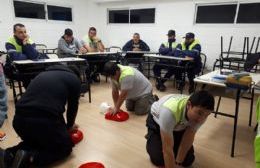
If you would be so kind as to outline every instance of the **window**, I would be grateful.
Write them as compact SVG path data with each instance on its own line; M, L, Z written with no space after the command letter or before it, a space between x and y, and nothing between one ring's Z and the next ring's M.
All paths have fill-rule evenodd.
M14 6L15 16L17 17L26 18L41 19L45 19L45 15L44 4L41 4L28 2L14 1Z
M149 8L145 9L132 9L112 10L108 10L108 23L129 23L133 24L142 23L155 23L155 8Z
M129 10L109 10L109 23L129 23Z
M245 4L240 4L239 9L237 20L237 23L260 23L260 3L247 3Z
M130 10L130 22L133 23L155 23L155 8L150 8L152 9L136 9Z
M234 23L236 14L237 4L225 4L221 5L209 5L197 6L197 10L196 23Z
M64 7L56 6L47 5L48 15L48 19L51 20L69 21L72 21L72 10L73 9Z

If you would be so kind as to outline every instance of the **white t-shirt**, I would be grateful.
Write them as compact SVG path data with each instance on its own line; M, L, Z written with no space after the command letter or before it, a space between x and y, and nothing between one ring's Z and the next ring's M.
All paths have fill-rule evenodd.
M128 99L136 98L142 96L146 94L152 93L152 85L148 79L139 71L137 69L133 68L134 70L134 75L127 76L121 81L121 85L120 83L114 80L111 81L112 89L115 90L126 90L128 91L127 98Z
M151 107L151 113L153 116L154 121L160 126L160 129L169 134L172 134L173 131L178 131L186 129L187 127L191 127L194 131L197 131L203 123L199 124L190 122L187 118L187 114L186 116L187 111L186 108L184 108L182 114L183 114L181 119L180 122L177 123L175 117L171 111L171 110L163 106L163 105L169 98L176 97L176 102L177 100L177 98L184 97L188 97L189 96L176 94L170 94L172 95L167 95L163 97L158 101L153 103Z

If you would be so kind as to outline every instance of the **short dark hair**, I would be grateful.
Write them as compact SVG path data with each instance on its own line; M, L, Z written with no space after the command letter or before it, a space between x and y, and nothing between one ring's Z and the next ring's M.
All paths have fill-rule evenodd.
M20 23L16 23L13 27L13 32L15 32L17 27L26 27L24 25Z
M140 34L138 33L134 33L134 35L140 36Z
M71 36L73 36L73 31L71 29L67 28L68 29L65 29L64 35Z
M113 62L107 62L104 66L104 71L105 75L110 76L114 76L116 73L116 71L120 70L119 65L118 67L117 63Z
M202 90L200 91L195 92L189 97L189 101L190 101L192 106L199 106L208 110L212 110L212 111L214 110L215 100L212 94L211 95L208 91Z
M90 27L89 29L89 33L91 31L96 31L96 28L94 27Z

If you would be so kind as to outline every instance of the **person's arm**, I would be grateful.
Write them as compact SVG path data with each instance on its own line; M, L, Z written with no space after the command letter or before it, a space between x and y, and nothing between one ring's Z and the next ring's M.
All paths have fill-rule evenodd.
M22 47L23 49L24 54L25 52L25 56L26 54L28 58L32 60L37 59L39 55L38 50L37 52L35 43L31 44L27 43Z
M189 50L185 51L186 56L185 54L185 56L194 58L195 59L199 57L200 56L201 48L201 47L198 43L197 46L196 44L190 52Z
M174 56L179 57L185 57L184 52L183 53L181 44L178 44L175 50L174 55Z
M142 49L140 50L145 51L150 51L150 49L148 45L143 41L142 42Z
M59 40L58 44L58 48L64 53L69 54L75 54L75 51L72 49L68 48L65 40Z
M194 139L196 132L195 130L189 127L185 130L184 136L183 134L182 140L179 147L178 152L176 159L176 162L181 163L183 162L189 149L190 149L194 141Z
M118 100L119 96L119 91L116 89L112 89L112 97L113 99L114 105L115 107Z
M18 53L16 50L16 49L12 44L8 43L5 44L5 45L7 52L10 57L11 60L24 60L28 59L26 55L22 53Z
M105 47L101 40L98 40L97 43L98 51L103 52L105 51Z
M75 41L76 47L78 52L82 54L86 53L88 51L83 47L82 43L79 43L81 42L77 39L74 39Z
M167 55L169 53L170 49L164 46L166 45L162 44L161 45L159 49L159 53L162 55Z
M175 158L173 150L174 144L174 142L173 135L165 132L161 130L160 132L162 141L163 159L164 157L165 168L174 168L176 167L175 162Z
M121 90L116 103L115 106L115 112L117 112L121 109L120 108L127 96L128 91L126 90Z
M122 50L125 51L132 51L132 40L128 41L123 47Z
M72 128L75 123L75 120L77 115L78 107L78 103L80 95L80 91L81 85L80 81L77 77L76 79L72 79L74 80L73 85L71 85L70 90L69 97L68 95L67 112L66 116L67 118L67 127L68 129Z

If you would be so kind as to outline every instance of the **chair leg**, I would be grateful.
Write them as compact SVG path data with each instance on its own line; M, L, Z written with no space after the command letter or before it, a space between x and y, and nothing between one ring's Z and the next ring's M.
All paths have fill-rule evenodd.
M257 123L254 129L255 133L256 132L258 127L258 123Z
M221 98L221 96L219 96L219 97L216 110L214 117L215 117L216 119L217 115L219 109Z

